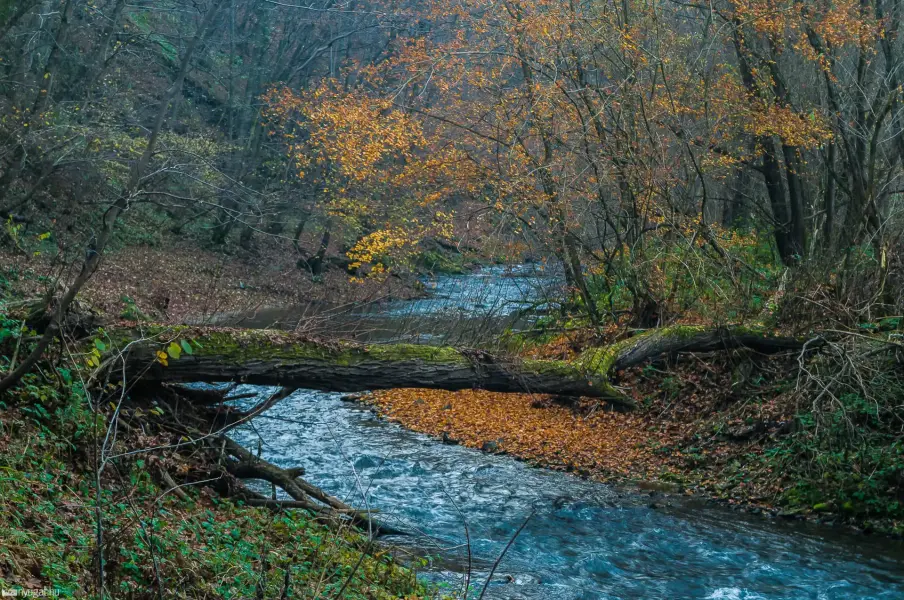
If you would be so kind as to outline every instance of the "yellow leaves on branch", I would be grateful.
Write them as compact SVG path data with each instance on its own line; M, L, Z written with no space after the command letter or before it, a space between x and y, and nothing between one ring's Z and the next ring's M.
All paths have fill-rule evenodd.
M827 143L834 135L829 120L825 114L815 108L806 113L778 103L769 90L773 83L769 74L753 68L755 76L762 79L763 99L753 99L744 87L737 73L726 72L714 79L712 100L705 102L701 99L699 105L706 105L711 116L718 116L717 124L712 133L711 146L735 147L734 141L741 134L751 134L757 137L778 137L783 144L804 149L815 149ZM735 166L739 160L750 157L742 154L732 155L724 152L703 157L702 163L716 167L729 168Z
M412 244L416 241L411 232L399 227L391 228L377 231L363 237L346 253L351 262L350 268L358 268L367 263L374 263L397 252ZM383 272L382 264L374 264L371 272Z
M749 132L758 136L775 136L781 139L783 144L808 149L812 149L820 147L833 137L832 129L822 115L814 111L808 115L804 115L787 107L769 105L758 111L753 112L746 126Z
M368 267L368 276L378 278L386 275L388 264L403 262L414 250L419 240L431 235L440 238L453 239L453 213L437 211L431 224L424 225L415 221L409 221L403 226L389 226L362 237L345 255L351 260L349 267L353 269Z
M315 164L328 165L353 183L380 178L381 167L391 160L402 161L412 158L415 152L427 146L420 124L404 112L393 107L391 100L372 97L360 91L338 92L326 84L307 94L297 94L286 88L271 90L265 97L266 105L265 114L273 124L281 128L285 139L289 144L289 152L301 174Z
M372 274L380 274L390 258L397 258L416 243L418 235L440 227L417 225L418 219L427 221L435 210L434 205L462 189L456 182L461 175L463 158L452 145L436 146L435 133L425 134L424 124L411 113L396 108L391 99L376 97L363 90L337 90L328 81L312 91L296 92L284 87L271 89L265 96L264 115L272 135L278 135L286 143L288 161L293 161L299 178L306 179L318 190L320 210L343 221L353 231L360 231L365 223L390 223L382 231L370 232L348 253L356 266L375 264ZM437 235L451 236L451 230Z
M882 35L883 27L870 7L857 0L834 0L830 2L802 2L795 0L732 0L731 5L735 17L742 27L749 27L757 33L769 36L776 50L780 52L786 47L794 48L808 59L823 62L821 57L812 48L807 37L809 32L816 34L828 48L838 50L846 46L858 46L868 51Z
M450 240L454 238L454 213L450 212L436 211L434 215L432 226L433 230L432 232L434 236Z
M831 48L841 48L848 45L857 44L865 49L871 46L871 42L880 38L882 34L882 28L879 22L859 0L835 0L825 4L823 10L813 15L811 22L814 30L827 44Z

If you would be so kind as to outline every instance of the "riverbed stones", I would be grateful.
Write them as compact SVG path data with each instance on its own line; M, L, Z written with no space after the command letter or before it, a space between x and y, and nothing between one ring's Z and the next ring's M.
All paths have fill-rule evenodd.
M501 449L501 445L504 440L502 438L498 438L500 439L487 441L482 444L481 449L482 451L490 453L498 453Z

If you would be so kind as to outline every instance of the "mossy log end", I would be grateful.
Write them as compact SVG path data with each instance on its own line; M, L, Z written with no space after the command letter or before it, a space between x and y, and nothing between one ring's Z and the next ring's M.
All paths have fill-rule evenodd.
M802 349L807 342L807 338L774 336L770 333L741 326L731 326L713 327L677 325L650 330L608 346L584 351L576 362L583 370L600 376L629 368L664 355L671 355L683 352L707 352L744 348L765 354ZM811 347L818 347L818 342Z

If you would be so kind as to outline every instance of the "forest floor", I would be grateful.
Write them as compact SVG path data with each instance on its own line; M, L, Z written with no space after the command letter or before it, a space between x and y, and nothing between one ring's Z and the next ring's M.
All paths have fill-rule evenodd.
M39 377L30 375L18 394L4 397L0 410L0 587L59 597L97 597L99 538L103 549L103 580L107 598L249 598L326 597L350 600L437 597L419 582L414 572L398 564L354 529L323 525L305 511L277 511L250 507L221 498L204 485L186 485L177 490L157 486L161 470L170 470L177 479L191 466L191 452L181 453L166 440L134 430L120 430L105 454L120 456L110 460L100 479L94 479L96 448L94 418L75 383L72 388L42 384Z
M233 236L221 245L210 242L210 230L197 225L177 234L170 229L172 224L161 214L146 210L124 217L97 270L78 297L106 316L137 320L137 316L164 323L202 322L208 317L222 313L249 313L263 307L285 307L319 305L332 309L345 304L411 299L424 295L416 275L424 273L462 273L482 264L527 254L527 248L497 242L487 224L467 218L477 209L470 206L457 217L454 228L470 241L456 245L429 238L421 241L403 267L384 277L351 278L343 267L348 261L341 231L337 231L329 245L322 274L314 277L304 264L297 248L304 249L306 258L321 243L321 232L312 226L297 240L298 248L286 234L257 234L245 248ZM75 278L83 261L85 241L98 226L95 213L58 209L54 204L25 225L6 224L0 231L0 283L11 280L16 293L28 298L43 295L51 282L59 281L61 285Z
M228 500L204 485L189 485L175 493L158 482L163 468L180 480L186 470L202 468L191 449L181 454L168 438L140 429L118 431L106 453L120 457L110 461L100 481L95 479L97 451L113 405L93 414L79 376L82 359L54 352L13 391L2 395L0 413L0 589L53 590L60 597L85 597L97 588L97 520L101 514L107 595L113 597L153 598L174 596L195 598L324 597L350 599L437 598L440 592L419 582L414 571L391 560L385 549L350 528L322 523L304 511L276 512ZM229 253L189 240L165 239L156 243L120 244L105 255L101 267L80 295L79 315L95 314L97 322L147 320L176 323L231 311L252 311L258 307L361 302L411 298L420 295L413 276L351 283L345 270L335 267L316 279L295 265L297 254L285 240L261 239L250 252L234 247ZM55 248L6 246L0 252L0 301L39 297L73 277L81 263L76 256L67 265L52 258ZM0 364L5 368L27 352L28 334L21 321L0 311ZM101 395L116 386L91 391Z
M343 269L329 269L318 279L295 265L296 255L290 246L276 242L258 244L254 252L241 251L229 254L187 242L174 242L166 247L141 245L123 247L108 253L80 297L105 315L133 320L140 315L163 323L181 323L188 319L197 320L224 312L250 312L262 307L306 305L319 302L332 307L341 302L363 303L394 299L409 299L420 295L413 278L388 277L384 280L368 279L353 283ZM4 265L7 278L17 278L16 292L27 296L39 296L46 288L48 281L60 276L60 267L51 261L7 250L0 253L0 262ZM71 277L80 265L76 263L72 268L64 270L62 278Z

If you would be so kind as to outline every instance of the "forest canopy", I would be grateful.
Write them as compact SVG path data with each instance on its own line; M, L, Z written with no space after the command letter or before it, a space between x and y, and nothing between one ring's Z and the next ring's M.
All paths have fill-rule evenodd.
M63 267L64 279L80 289L98 267L106 248L164 236L207 248L253 252L262 239L286 242L280 251L317 280L329 269L344 269L354 282L410 272L425 255L451 248L508 260L541 259L564 272L574 308L597 327L608 320L644 328L676 321L763 319L764 310L801 326L808 303L818 302L835 319L853 324L864 315L901 314L902 128L900 8L896 2L728 0L713 3L512 1L285 3L264 0L156 1L147 3L21 0L5 4L0 35L3 110L0 211L7 222L5 243L19 253L40 252Z

